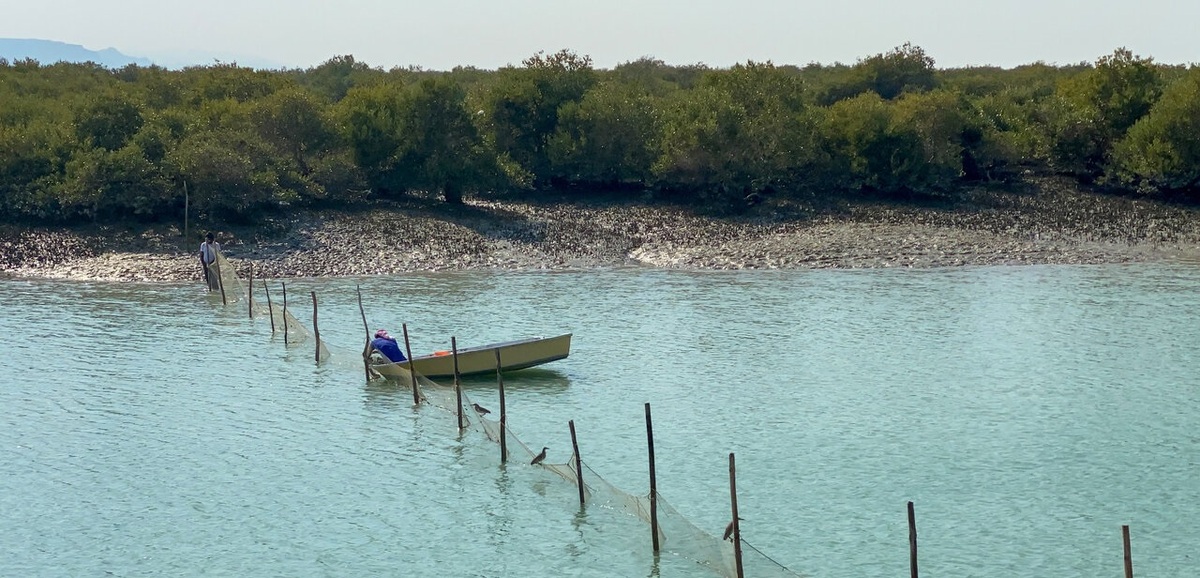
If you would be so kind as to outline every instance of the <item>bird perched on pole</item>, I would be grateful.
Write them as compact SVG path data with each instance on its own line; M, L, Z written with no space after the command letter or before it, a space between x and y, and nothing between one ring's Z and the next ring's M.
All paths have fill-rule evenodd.
M482 406L477 403L473 403L473 407L475 411L481 415L485 415L492 413L488 409Z
M723 540L728 540L732 541L731 539L734 529L734 521L731 521L727 526L724 531ZM745 520L739 517L738 520L743 521Z
M540 463L545 460L548 447L543 447L540 453L536 456L535 456L531 462L531 465L536 465Z

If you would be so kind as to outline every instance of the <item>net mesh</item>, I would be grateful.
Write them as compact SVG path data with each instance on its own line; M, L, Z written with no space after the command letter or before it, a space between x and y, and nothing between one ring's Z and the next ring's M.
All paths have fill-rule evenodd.
M222 302L227 306L239 304L251 311L251 315L269 316L274 336L283 335L287 347L313 346L317 362L335 361L347 365L362 364L362 356L369 351L369 345L362 350L332 349L292 314L296 296L286 297L286 284L280 284L277 294L264 279L258 289L242 281L234 266L218 252L216 260L210 266L210 290L223 292ZM446 411L452 420L461 416L460 426L498 444L503 436L509 462L528 464L539 451L530 447L509 427L502 428L499 420L477 413L470 397L461 387L436 382L419 374L413 375L403 363L396 365L398 371L387 378L406 388L415 382L421 401ZM737 578L733 544L694 525L659 493L656 500L659 544L662 552L683 557L726 577ZM584 461L579 460L583 474L585 500L589 505L611 508L650 523L652 504L649 496L630 493L608 482ZM795 577L801 575L778 563L746 541L741 539L744 575L758 577ZM576 468L576 458L573 452L563 464L544 461L537 465L578 486L579 474ZM372 378L383 379L377 373Z
M327 343L317 337L315 331L294 316L295 307L303 307L311 311L312 303L303 295L288 294L286 283L282 283L273 291L265 279L260 280L260 286L256 288L250 282L243 282L235 267L221 252L217 251L215 260L210 264L208 276L210 291L221 294L222 303L228 306L236 305L245 307L251 317L269 317L273 335L282 338L287 347L312 346L315 360L322 362L330 360L332 353Z

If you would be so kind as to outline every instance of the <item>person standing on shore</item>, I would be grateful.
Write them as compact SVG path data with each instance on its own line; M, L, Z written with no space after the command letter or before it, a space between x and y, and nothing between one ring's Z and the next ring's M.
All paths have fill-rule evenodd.
M218 272L210 270L210 266L216 261L217 255L221 249L220 244L215 241L214 233L210 232L205 235L205 240L200 246L200 260L205 281L210 291L219 289L219 281Z

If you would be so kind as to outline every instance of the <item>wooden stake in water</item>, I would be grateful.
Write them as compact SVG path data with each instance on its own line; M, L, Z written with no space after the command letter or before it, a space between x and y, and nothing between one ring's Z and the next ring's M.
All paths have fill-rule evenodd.
M228 305L227 300L226 293L224 289L223 284L222 272L220 264L220 260L219 259L213 262L216 264L216 269L217 283L220 290L223 305Z
M918 578L918 560L917 537L914 503L911 501L907 501L907 510L909 530L910 556L910 570L911 578Z
M736 476L735 457L734 453L729 453L729 466L730 488L732 517L732 535L734 546L734 553L737 578L744 578L740 534L739 514L738 511L736 487Z
M420 397L410 344L409 335L406 324L402 324L402 329L408 365L408 369L410 374L414 405L419 405L420 401Z
M506 463L508 457L506 442L506 407L504 381L503 382L502 371L501 354L499 348L495 349L496 369L499 391L500 415L499 423L501 458L501 464Z
M575 426L573 420L569 420L569 427L575 460L575 467L577 476L577 480L579 499L581 506L585 505L585 487L582 472L581 458L579 452L577 441Z
M315 359L316 363L320 363L321 342L318 324L318 305L315 291L310 291L313 305L313 318L314 336L316 344L315 347Z
M362 302L360 285L356 285L356 293L361 317L363 322L366 339L363 354L364 369L366 382L370 382L371 378L371 370L369 362L369 358L372 346L371 344L372 338Z
M454 384L456 395L457 407L458 427L460 431L466 428L463 412L462 391L458 364L456 338L452 336L452 357L454 373Z
M289 344L289 337L287 317L287 302L286 283L281 281L283 297L283 311L282 318L284 329L284 337L285 347Z
M657 497L656 482L655 461L651 409L650 403L645 403L645 416L648 445L649 463L649 470L650 492L649 496L650 504L650 522L652 533L652 539L653 551L657 553L660 549L657 510Z
M250 319L253 319L253 299L252 295L253 287L253 264L250 262L248 273L248 282L247 286L248 296L247 294L248 302L248 314Z
M273 307L269 293L269 288L266 279L262 279L262 283L264 287L264 292L267 300L269 316L271 321L271 325L272 335L276 332L274 317Z
M1123 550L1124 556L1124 566L1125 578L1133 578L1133 571L1129 527L1128 525L1122 525Z

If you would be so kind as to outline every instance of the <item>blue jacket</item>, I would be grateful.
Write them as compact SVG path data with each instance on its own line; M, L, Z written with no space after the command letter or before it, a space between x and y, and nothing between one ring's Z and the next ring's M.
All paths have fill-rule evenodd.
M405 361L406 358L398 346L394 339L388 339L380 337L373 339L371 343L373 347L393 362Z

